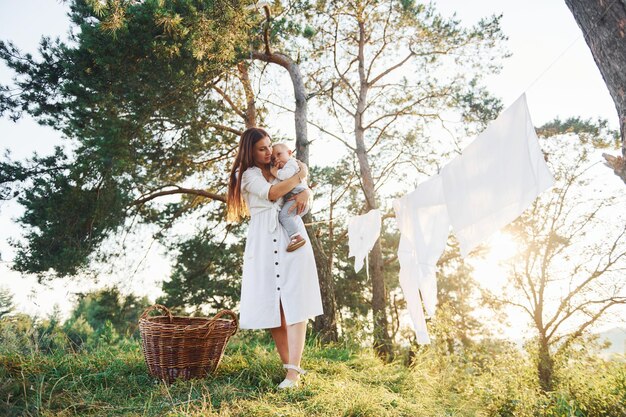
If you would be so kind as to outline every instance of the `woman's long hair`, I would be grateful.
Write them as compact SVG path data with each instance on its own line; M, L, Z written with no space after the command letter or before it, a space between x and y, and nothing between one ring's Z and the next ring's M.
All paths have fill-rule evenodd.
M244 172L250 167L254 165L253 150L256 143L260 140L266 137L270 137L264 129L252 127L246 130L242 133L239 144L238 151L231 169L229 183L227 198L227 222L236 222L248 214L248 209L242 197L241 190L241 179Z

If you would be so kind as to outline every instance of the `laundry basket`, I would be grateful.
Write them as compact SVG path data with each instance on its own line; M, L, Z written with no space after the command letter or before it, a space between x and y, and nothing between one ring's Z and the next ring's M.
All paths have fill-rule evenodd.
M237 315L229 310L223 310L216 314L213 318L173 316L169 309L163 305L155 304L144 311L139 320L139 326L143 353L150 374L169 383L173 382L177 377L186 380L193 378L202 378L215 371L223 355L224 350L229 339L238 329ZM152 310L160 310L166 314L161 316L147 316Z

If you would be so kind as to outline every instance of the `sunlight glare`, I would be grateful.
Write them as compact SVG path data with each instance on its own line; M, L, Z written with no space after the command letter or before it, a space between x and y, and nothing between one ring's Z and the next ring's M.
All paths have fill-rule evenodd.
M486 261L495 264L505 261L516 255L518 250L518 245L510 234L503 232L498 232L492 236L488 243L488 252L486 256Z

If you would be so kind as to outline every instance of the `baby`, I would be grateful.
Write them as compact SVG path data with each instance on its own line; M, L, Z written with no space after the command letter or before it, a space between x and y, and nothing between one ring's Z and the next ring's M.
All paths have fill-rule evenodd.
M287 247L287 252L293 251L304 245L306 241L300 234L298 224L295 220L295 216L301 216L307 213L309 209L308 204L302 213L298 214L296 208L289 214L289 210L295 202L295 200L287 201L288 199L306 189L307 189L306 183L296 186L284 196L284 204L279 214L279 222L289 234L290 241ZM292 151L283 143L273 144L271 172L274 176L282 181L291 177L297 173L300 169L295 159L291 157Z

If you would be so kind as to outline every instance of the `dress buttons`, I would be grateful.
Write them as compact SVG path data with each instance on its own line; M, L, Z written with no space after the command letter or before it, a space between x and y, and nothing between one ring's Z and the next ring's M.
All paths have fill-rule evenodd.
M277 242L277 240L275 239L273 239L273 242Z
M281 276L278 274L275 276L278 278Z
M277 251L275 249L274 253L277 254Z
M277 290L280 290L280 287L277 287Z
M275 262L275 265L278 265L278 262Z

